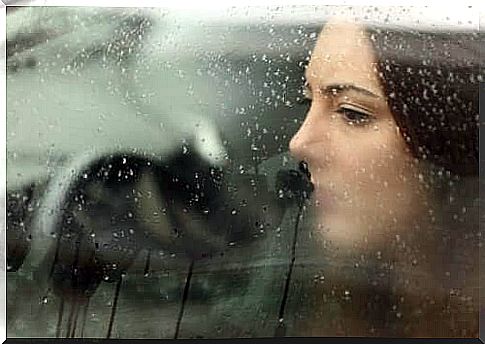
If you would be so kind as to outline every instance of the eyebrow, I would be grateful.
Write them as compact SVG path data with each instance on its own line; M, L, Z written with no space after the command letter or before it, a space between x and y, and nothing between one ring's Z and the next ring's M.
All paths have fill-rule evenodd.
M380 98L382 97L378 95L373 92L359 86L352 84L347 83L347 84L340 83L336 83L318 87L318 88L322 93L327 94L332 94L335 92L339 93L352 90L374 98ZM305 85L311 92L312 90L310 84L306 81Z

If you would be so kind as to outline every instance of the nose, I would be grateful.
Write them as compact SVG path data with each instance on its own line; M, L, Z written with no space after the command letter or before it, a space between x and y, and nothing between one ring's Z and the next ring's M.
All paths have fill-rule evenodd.
M300 160L309 161L311 157L311 145L315 142L317 131L314 125L315 121L310 110L300 128L292 138L289 144L289 149L290 153L295 159Z

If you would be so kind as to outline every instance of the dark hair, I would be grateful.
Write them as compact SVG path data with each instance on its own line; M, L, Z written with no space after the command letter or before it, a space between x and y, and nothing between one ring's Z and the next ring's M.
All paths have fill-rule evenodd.
M435 288L434 292L439 301L415 319L416 328L409 333L420 334L443 333L447 336L471 336L478 330L478 298L474 289L478 288L478 227L479 123L479 84L483 79L483 65L481 59L485 56L480 34L476 32L441 31L437 32L367 27L367 31L376 55L378 74L391 111L411 152L420 162L431 163L430 177L434 178L434 170L448 171L433 181L442 181L434 185L433 191L438 201L435 226L429 232L436 240L432 248L424 249L428 244L422 229L413 234L422 237L415 242L416 247L425 251L429 257L433 256L440 257L441 267L436 266L434 274L429 276L427 284ZM421 307L418 302L410 301L406 308L410 314ZM470 298L468 304L459 304L454 301L456 291L462 297ZM415 274L411 266L401 272L409 278ZM442 333L432 328L433 321L440 324ZM450 276L447 280L440 278L445 270ZM422 330L418 330L420 323L424 324ZM411 324L413 316L407 316ZM453 312L456 318L449 316Z
M405 228L396 239L389 237L388 245L382 249L380 258L374 258L375 252L356 251L356 257L344 254L324 240L310 239L306 256L310 262L305 266L308 281L315 272L312 264L325 273L325 284L313 283L309 292L301 288L300 299L309 298L316 309L298 311L297 327L314 335L335 335L340 332L354 336L475 337L478 333L478 310L479 306L478 287L478 165L479 83L484 78L480 57L485 56L478 32L430 32L367 26L366 30L375 51L377 71L392 114L411 152L423 168L426 182L431 181L429 209L424 209L423 216L430 214L431 225ZM307 227L310 231L316 227L313 214L306 215ZM340 296L351 290L352 300L342 301ZM360 256L359 269L354 268Z
M479 85L483 74L480 68L481 56L485 56L484 49L480 44L481 35L477 32L434 32L395 30L372 27L366 27L376 54L379 76L391 110L397 123L414 156L419 159L428 161L457 175L462 176L478 175L478 136L479 114Z

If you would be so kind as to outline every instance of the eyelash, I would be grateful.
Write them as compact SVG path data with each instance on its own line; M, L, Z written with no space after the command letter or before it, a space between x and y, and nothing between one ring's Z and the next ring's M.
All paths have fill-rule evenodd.
M340 108L335 111L340 114L344 117L343 119L350 125L364 126L369 124L373 119L373 116L371 115L355 109L343 106L341 106Z
M345 121L350 125L364 126L369 124L374 118L374 116L361 111L344 106L340 106L336 111L338 113L343 116ZM299 103L310 106L313 100L311 96L311 92L306 87L303 92L302 99L301 97ZM356 119L355 116L360 117Z

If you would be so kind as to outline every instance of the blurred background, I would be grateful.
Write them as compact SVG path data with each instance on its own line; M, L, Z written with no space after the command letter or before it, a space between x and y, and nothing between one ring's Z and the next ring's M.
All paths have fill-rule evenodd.
M8 336L157 338L273 335L284 290L284 278L287 271L294 220L290 204L282 204L275 190L277 171L297 166L286 153L289 140L304 117L307 106L301 100L303 71L320 26L314 23L303 25L286 22L272 23L279 10L251 13L237 8L217 13L191 13L187 10L53 7L7 7L7 114Z
M339 15L392 25L418 25L437 29L477 27L478 21L458 21L464 13L436 13L433 9L331 6L237 7L199 9L79 7L7 7L7 337L192 338L239 337L267 337L302 334L293 320L302 320L312 303L302 305L306 283L323 283L322 263L313 258L304 219L304 201L311 192L304 168L288 155L288 143L304 119L308 106L302 96L304 71L320 29L327 18ZM293 266L297 246L300 253L299 268ZM435 21L413 20L433 13ZM474 8L463 9L469 16Z

